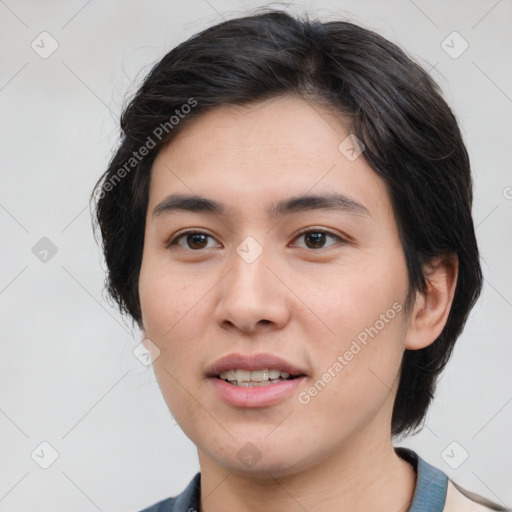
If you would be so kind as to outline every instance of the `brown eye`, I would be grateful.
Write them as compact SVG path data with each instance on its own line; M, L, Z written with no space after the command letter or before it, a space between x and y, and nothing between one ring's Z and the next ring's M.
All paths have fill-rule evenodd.
M310 230L301 233L297 238L299 239L302 238L306 241L306 248L313 249L321 249L326 248L325 244L327 239L330 237L338 241L343 241L340 237L334 234L327 231L317 230Z
M202 249L204 245L207 238L207 235L205 235L201 233L197 233L195 234L188 234L185 238L187 244L192 244L188 246L192 248L195 249Z
M210 235L202 232L192 231L182 233L169 242L168 247L177 245L182 248L186 249L197 250L205 249L209 237L213 239ZM184 238L186 247L179 243Z

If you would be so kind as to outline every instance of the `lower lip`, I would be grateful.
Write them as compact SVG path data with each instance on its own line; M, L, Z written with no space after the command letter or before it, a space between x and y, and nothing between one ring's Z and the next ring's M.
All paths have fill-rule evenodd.
M301 385L306 377L305 376L293 379L263 386L243 387L230 384L223 380L215 377L209 379L221 399L228 404L237 407L252 408L267 407L278 403L291 394Z

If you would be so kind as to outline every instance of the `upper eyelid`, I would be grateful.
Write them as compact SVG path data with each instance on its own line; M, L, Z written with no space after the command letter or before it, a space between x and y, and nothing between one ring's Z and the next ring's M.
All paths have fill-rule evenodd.
M324 228L308 227L310 228L305 228L296 234L293 239L294 240L303 235L312 232L317 232L324 233L331 236L336 238L341 241L347 241L347 237L342 236ZM214 236L199 229L190 229L175 236L165 245L169 246L174 245L184 237L189 234L202 234L215 240ZM199 252L201 249L194 251L195 252Z

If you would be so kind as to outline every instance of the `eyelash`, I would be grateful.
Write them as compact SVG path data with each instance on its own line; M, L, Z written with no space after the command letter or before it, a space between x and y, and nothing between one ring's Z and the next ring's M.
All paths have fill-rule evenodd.
M318 233L325 234L337 239L340 242L345 243L346 241L338 235L326 230L318 229L314 229L308 228L298 233L295 239L302 237L304 235L313 233L318 234ZM171 239L166 245L166 247L171 248L176 245L180 240L190 234L201 234L211 238L214 238L209 234L199 230L190 230L182 233ZM322 247L315 249L305 248L314 251L318 251L323 249L327 249L332 246ZM205 249L187 249L193 252L199 252Z

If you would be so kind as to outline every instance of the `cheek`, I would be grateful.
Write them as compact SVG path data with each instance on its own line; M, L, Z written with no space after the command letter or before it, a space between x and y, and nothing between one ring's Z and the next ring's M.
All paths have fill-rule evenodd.
M160 351L159 355L153 362L153 368L164 399L171 413L177 422L187 430L190 422L198 418L198 408L190 397L199 395L197 389L198 383L197 375L193 373L201 354L201 348L198 343L204 330L198 318L201 305L200 298L205 295L196 284L192 287L190 277L185 278L177 272L168 270L159 272L154 271L155 266L142 266L139 282L139 292L143 321L146 337L156 344Z
M382 258L380 263L368 261L359 271L339 272L333 276L329 286L323 288L322 294L310 296L318 309L319 315L330 331L327 335L315 338L316 372L317 385L310 389L311 402L316 401L319 409L333 407L341 413L364 414L377 409L389 393L397 376L403 355L405 334L404 303L408 287L406 267L402 261L389 259L387 264Z
M402 314L408 289L407 270L400 253L394 258L367 258L356 265L336 267L321 286L316 288L312 286L314 279L308 276L309 284L304 283L304 287L310 290L307 296L313 308L319 312L319 316L329 328L330 333L327 337L331 346L334 339L339 341L337 348L343 348L344 344L360 335L363 340L368 329L376 327L378 331L390 331L403 321Z
M366 335L364 343L360 341L363 337L339 335L335 348L330 347L325 349L318 367L318 372L311 381L309 386L299 398L305 413L315 423L320 425L327 435L343 438L350 435L355 429L360 430L378 415L391 413L391 402L389 409L383 411L383 404L393 398L393 392L396 388L402 356L402 318L399 313L381 330L358 330ZM354 327L351 331L355 332L359 329Z
M172 332L182 319L186 319L193 311L193 306L200 299L201 290L196 281L191 286L191 279L173 269L153 264L149 261L142 264L139 280L139 294L144 325L147 331L152 331L154 335L162 336L167 332Z
M192 283L191 278L174 271L168 270L157 272L148 270L151 266L142 267L139 282L139 292L145 336L158 346L161 355L154 361L155 372L161 373L159 377L166 378L165 370L182 380L188 378L184 373L183 368L195 368L200 354L199 340L203 338L204 328L199 318L205 303L202 299L208 290L208 285L202 286L200 280ZM169 379L168 385L174 387L173 380L167 375Z

